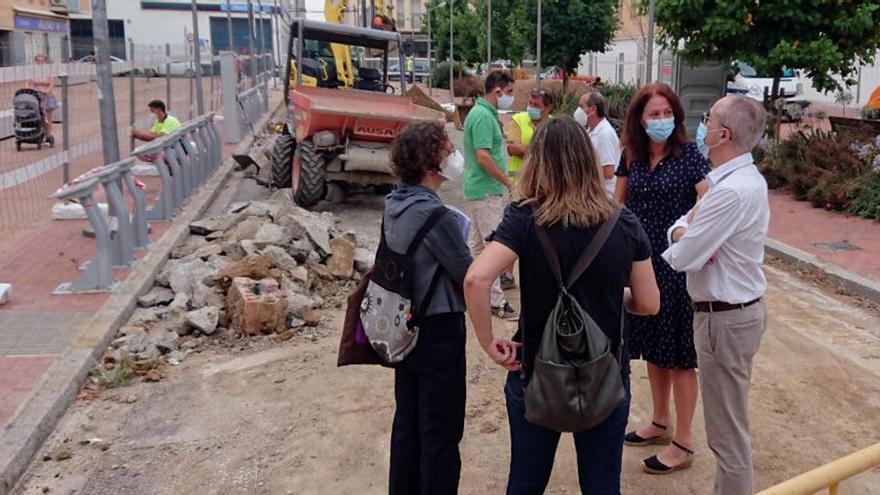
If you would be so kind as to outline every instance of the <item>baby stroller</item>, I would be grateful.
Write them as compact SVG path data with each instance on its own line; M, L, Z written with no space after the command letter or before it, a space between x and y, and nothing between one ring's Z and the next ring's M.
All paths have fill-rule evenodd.
M50 147L54 147L54 138L50 135L46 135L44 131L45 116L43 112L42 100L39 92L28 88L21 88L16 91L13 98L14 114L14 130L15 144L17 151L21 151L22 143L35 144L39 150L45 141Z

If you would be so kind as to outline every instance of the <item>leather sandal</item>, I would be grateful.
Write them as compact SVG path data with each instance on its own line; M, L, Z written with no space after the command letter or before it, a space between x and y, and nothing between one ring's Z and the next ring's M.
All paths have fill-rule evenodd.
M636 430L625 434L624 442L626 445L635 446L664 445L668 445L672 440L670 436L666 433L648 438L642 437L636 433ZM652 420L652 425L665 431L668 429L668 426L660 424Z
M672 441L671 444L687 453L688 457L684 462L674 466L668 466L661 462L656 455L646 459L643 462L644 471L650 474L663 475L677 471L686 469L692 467L693 461L694 451L683 446L676 441Z

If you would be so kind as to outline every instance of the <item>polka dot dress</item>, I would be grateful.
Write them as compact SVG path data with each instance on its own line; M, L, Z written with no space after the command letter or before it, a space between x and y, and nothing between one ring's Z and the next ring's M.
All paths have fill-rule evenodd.
M686 275L673 270L660 256L668 248L667 231L670 226L693 207L696 201L695 185L704 179L710 169L707 162L699 153L695 143L688 143L683 148L680 156L668 155L651 171L648 162L634 161L628 170L623 157L615 175L628 176L628 185L626 205L640 220L650 240L653 252L652 261L661 297L661 310L656 316L646 317L628 315L630 330L629 343L632 358L645 360L663 368L693 369L698 366L693 340L693 314L689 296L686 289Z

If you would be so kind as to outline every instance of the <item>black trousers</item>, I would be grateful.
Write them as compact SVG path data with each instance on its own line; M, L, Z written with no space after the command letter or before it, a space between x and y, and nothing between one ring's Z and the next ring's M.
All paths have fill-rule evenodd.
M455 495L458 491L461 465L459 445L463 435L466 397L466 362L465 353L466 327L463 313L448 313L425 318L421 324L417 344L411 353L395 369L395 393L396 409L392 427L389 493L393 495Z

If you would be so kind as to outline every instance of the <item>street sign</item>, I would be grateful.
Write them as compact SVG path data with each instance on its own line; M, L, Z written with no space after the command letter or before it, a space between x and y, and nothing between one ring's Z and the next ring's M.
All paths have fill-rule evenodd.
M188 42L192 43L193 42L195 38L193 33L187 33L186 37Z

